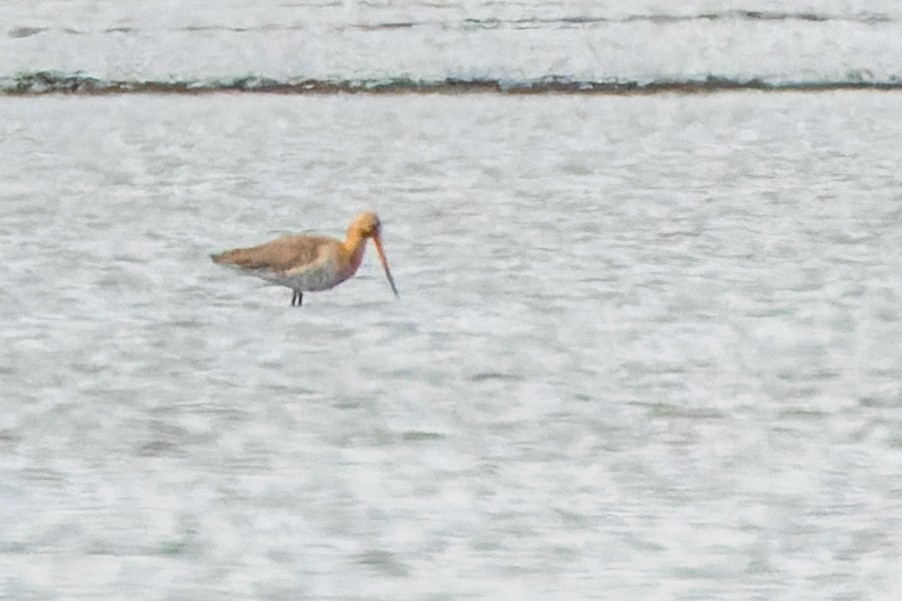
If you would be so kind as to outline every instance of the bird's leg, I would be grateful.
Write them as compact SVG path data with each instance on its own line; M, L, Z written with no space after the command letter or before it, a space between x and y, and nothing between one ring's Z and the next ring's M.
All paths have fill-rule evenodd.
M302 292L298 290L294 290L292 299L291 306L302 306Z

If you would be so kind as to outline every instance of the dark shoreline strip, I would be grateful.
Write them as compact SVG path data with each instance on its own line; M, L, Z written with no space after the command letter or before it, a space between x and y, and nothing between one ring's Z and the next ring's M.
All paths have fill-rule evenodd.
M195 95L221 93L256 93L298 95L361 94L458 94L487 93L511 95L569 94L622 95L650 95L662 93L701 94L730 91L795 92L814 92L852 90L902 91L902 79L879 82L851 80L847 81L797 82L775 83L757 79L739 80L711 77L701 80L638 82L603 82L581 81L558 77L521 81L508 81L489 79L448 79L433 81L422 81L406 79L358 80L314 80L282 81L253 77L203 82L105 81L79 75L62 75L41 72L20 75L14 78L0 78L0 96L167 94Z

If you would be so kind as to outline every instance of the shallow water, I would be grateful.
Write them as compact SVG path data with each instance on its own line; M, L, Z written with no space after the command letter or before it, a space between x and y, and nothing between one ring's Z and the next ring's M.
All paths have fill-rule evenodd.
M902 109L892 93L766 94L643 97L357 96L301 97L253 96L1 99L0 247L6 266L0 297L0 370L4 403L0 421L0 598L191 599L235 598L402 599L446 598L891 599L900 594L902 445L900 434L900 151ZM385 247L402 297L395 301L371 250L358 276L331 292L307 295L303 309L289 307L290 291L236 275L209 262L208 253L306 229L339 236L357 209L376 208L385 223Z
M102 87L112 80L126 87L152 81L158 87L173 84L214 89L242 82L239 87L317 81L363 82L367 86L387 79L420 82L481 80L534 83L549 78L598 84L725 81L732 85L752 80L774 85L902 85L902 5L894 0L756 0L689 0L671 4L650 0L519 0L513 3L490 0L326 0L322 1L242 0L182 3L121 0L114 2L37 0L0 3L0 93L22 89L36 92L71 89L73 82ZM37 72L44 74L35 81L26 75Z

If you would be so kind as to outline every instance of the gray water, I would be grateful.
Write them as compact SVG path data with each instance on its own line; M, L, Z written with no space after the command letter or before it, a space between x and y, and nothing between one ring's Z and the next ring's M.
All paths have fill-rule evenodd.
M674 3L654 0L401 0L233 0L178 2L67 0L0 2L0 94L23 87L31 90L68 89L73 79L124 82L126 86L148 82L217 88L239 79L253 87L261 78L277 85L308 81L375 82L396 79L429 82L447 79L533 83L546 77L602 84L705 81L709 78L737 83L753 80L773 85L883 85L902 88L902 4L896 0L689 0ZM36 84L24 74L47 73Z
M902 592L902 421L900 417L902 108L896 93L851 93L631 97L377 96L142 96L0 99L0 253L5 265L0 292L0 599L896 599ZM354 213L367 207L381 213L386 252L402 297L394 300L371 249L358 276L331 291L307 295L304 308L289 307L291 293L212 265L209 253L301 230L341 235Z

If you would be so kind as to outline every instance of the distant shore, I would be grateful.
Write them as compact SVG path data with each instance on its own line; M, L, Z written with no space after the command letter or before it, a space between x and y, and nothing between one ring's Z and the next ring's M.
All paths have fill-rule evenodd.
M561 94L631 95L651 95L661 93L703 94L727 91L810 92L863 90L902 91L902 81L847 81L771 82L758 79L742 80L714 77L694 80L637 82L633 81L584 81L552 76L535 80L465 79L449 79L426 81L403 78L330 80L316 79L276 80L263 77L244 77L203 81L139 81L105 80L79 74L64 74L49 72L35 72L0 78L0 96L80 95L161 94L261 93L297 95L360 94L451 94L490 93L516 95Z

